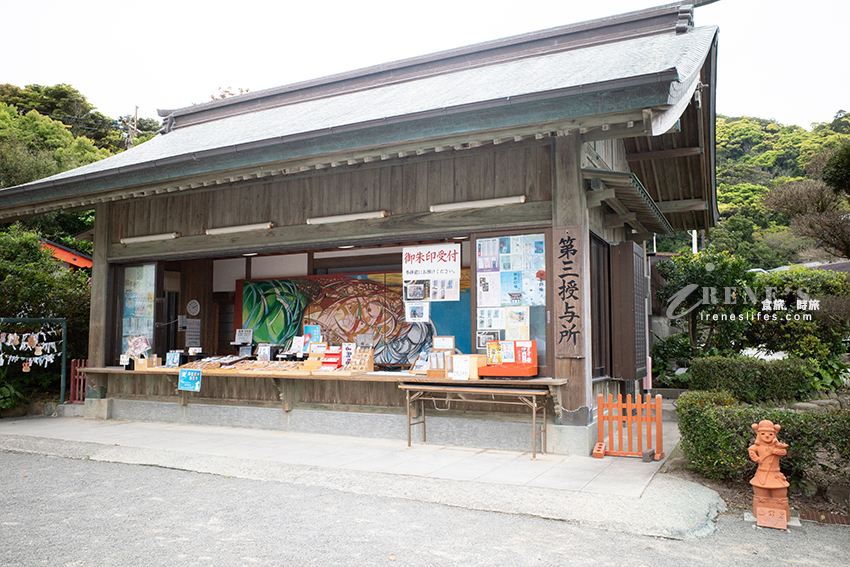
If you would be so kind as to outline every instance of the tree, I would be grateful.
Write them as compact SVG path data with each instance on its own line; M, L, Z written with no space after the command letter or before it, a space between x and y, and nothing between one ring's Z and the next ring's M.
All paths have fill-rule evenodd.
M11 84L0 85L0 102L15 107L24 114L34 110L42 116L48 116L65 124L74 137L85 137L92 141L97 148L107 148L115 152L123 148L111 146L110 133L116 126L115 122L98 111L87 100L85 96L69 84L61 83L53 86L46 86L35 84L28 85L22 89Z
M686 322L690 345L693 350L740 351L745 345L743 338L746 322L738 317L751 308L746 290L753 287L754 273L748 271L749 266L746 262L724 251L719 251L711 248L696 254L682 253L658 265L658 272L667 281L656 293L661 301L667 305L667 314L675 324Z
M94 210L73 213L64 213L57 211L53 211L19 221L19 225L25 230L38 233L44 238L72 249L91 255L93 251L92 242L76 240L72 237L88 230L94 225Z
M847 194L843 192L838 193L821 180L801 180L783 184L771 190L764 198L764 206L787 215L791 220L791 230L798 235L816 240L831 253L839 257L850 258L850 208L847 203Z
M76 138L59 122L32 110L21 115L15 107L0 103L0 188L15 186L29 182L102 159L110 155L107 150L96 148L92 141L84 137Z
M66 318L68 327L68 347L70 356L86 358L87 352L90 300L90 276L85 270L69 271L44 248L39 234L27 231L14 224L7 232L0 232L0 282L4 292L0 299L0 317L17 318Z
M782 308L771 321L761 317L753 321L746 330L747 342L754 347L776 352L784 352L791 356L810 360L813 368L817 369L814 384L817 389L834 388L841 385L841 375L847 369L841 362L841 356L846 350L842 342L850 332L850 281L846 273L828 270L808 269L800 266L786 270L757 274L756 279L756 295L761 298L773 297L775 307L778 299Z
M828 158L821 172L821 179L836 192L841 193L850 194L850 144L845 144Z

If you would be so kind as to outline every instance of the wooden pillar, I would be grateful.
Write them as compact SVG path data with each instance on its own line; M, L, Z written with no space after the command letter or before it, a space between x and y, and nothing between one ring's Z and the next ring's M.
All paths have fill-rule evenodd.
M109 307L111 302L109 280L109 269L107 258L109 247L109 226L110 206L107 202L95 206L95 218L93 242L94 246L92 260L90 324L88 352L88 367L104 367L107 362L107 348L109 328ZM86 396L93 398L105 397L106 389L105 375L89 375Z
M180 304L177 311L179 315L186 315L189 319L201 318L201 345L205 352L210 353L216 352L217 344L217 336L218 306L213 300L213 259L198 259L196 260L186 260L182 261ZM187 303L193 300L198 301L200 309L197 315L192 315L187 312ZM183 337L185 340L185 333L180 333Z
M592 393L590 291L590 247L588 227L588 213L581 170L582 144L580 135L574 130L570 135L557 138L555 142L555 155L553 177L553 274L551 278L554 308L551 317L549 335L555 347L555 377L569 379L568 385L564 386L560 396L562 408L556 408L559 422L586 426L592 419Z

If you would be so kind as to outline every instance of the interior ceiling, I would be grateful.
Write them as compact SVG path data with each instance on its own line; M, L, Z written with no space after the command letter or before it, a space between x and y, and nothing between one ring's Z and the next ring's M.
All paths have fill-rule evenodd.
M710 158L702 142L705 138L704 127L704 109L696 103L689 105L680 119L678 128L660 136L625 138L626 156L630 169L639 179L675 231L707 229L715 224L716 212L713 205L713 186L714 172L708 171Z

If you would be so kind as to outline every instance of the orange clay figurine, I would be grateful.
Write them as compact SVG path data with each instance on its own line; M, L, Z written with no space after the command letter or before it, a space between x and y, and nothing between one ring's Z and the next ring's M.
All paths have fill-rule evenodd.
M753 487L755 496L782 498L787 496L788 483L785 476L780 472L779 461L779 456L785 456L788 445L781 443L776 439L776 435L781 428L780 424L775 426L770 420L763 420L756 424L752 424L752 429L758 434L755 444L749 447L749 454L752 460L759 464L754 478L749 482Z

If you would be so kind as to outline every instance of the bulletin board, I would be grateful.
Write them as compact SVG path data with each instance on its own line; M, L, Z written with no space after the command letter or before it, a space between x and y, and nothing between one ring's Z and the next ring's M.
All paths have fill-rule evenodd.
M542 231L522 234L477 238L475 242L475 262L474 287L476 295L475 326L475 345L477 353L485 353L488 341L510 340L517 341L537 340L538 356L542 362L546 357L546 235Z

